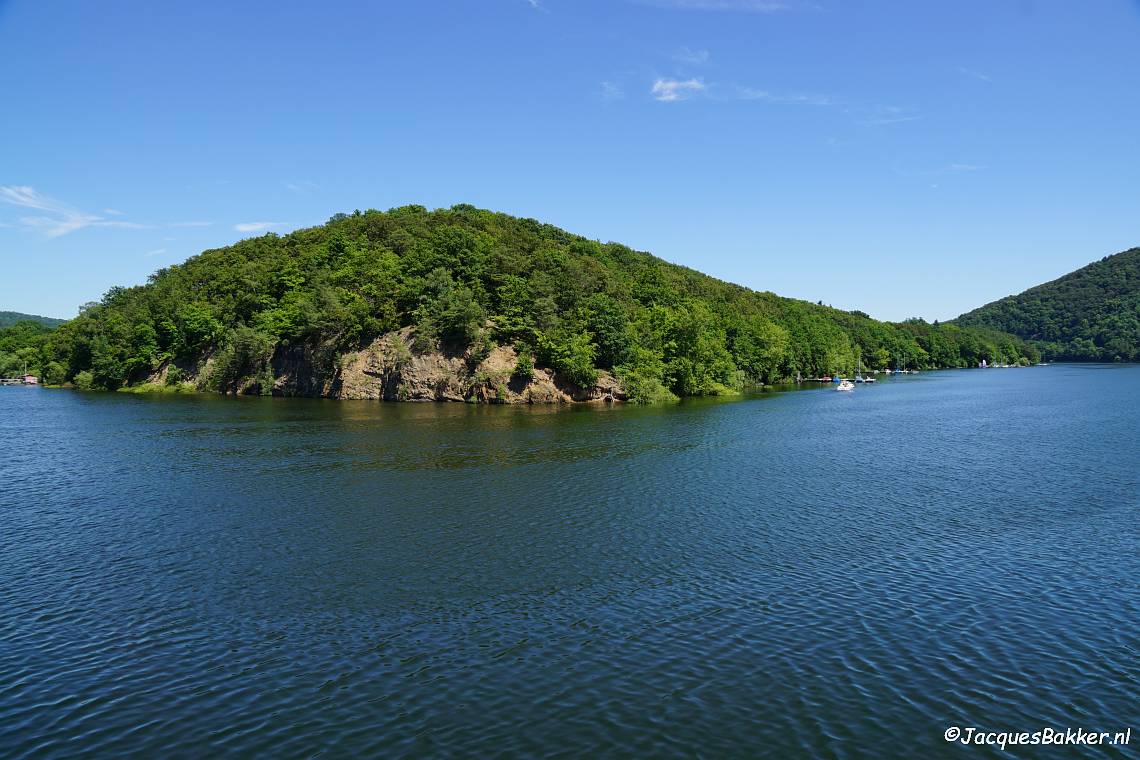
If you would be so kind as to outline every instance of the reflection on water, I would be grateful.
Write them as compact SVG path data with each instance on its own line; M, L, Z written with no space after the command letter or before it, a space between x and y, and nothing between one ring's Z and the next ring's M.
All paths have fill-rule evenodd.
M1140 551L1137 367L1059 367L930 373L842 393L824 389L659 407L511 407L198 397L143 397L16 388L0 390L0 415L13 442L0 453L5 528L0 538L0 755L26 756L198 754L500 754L904 757L946 754L942 733L951 724L1034 731L1045 725L1120 730L1136 717Z

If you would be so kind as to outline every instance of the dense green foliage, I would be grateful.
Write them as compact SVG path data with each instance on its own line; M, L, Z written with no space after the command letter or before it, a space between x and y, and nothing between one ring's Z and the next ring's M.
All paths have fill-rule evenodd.
M1010 333L1032 342L1049 359L1080 361L1140 361L1140 248L1133 248L1098 261L1058 279L991 303L961 316L955 322L967 326L982 326Z
M20 322L28 321L35 322L47 327L55 327L63 323L65 320L53 318L8 311L0 311L0 330L8 328L13 326Z
M516 375L527 378L536 365L555 369L563 378L584 386L594 384L600 369L614 372L636 400L721 393L758 383L900 365L913 368L972 366L982 359L1037 357L1019 340L995 332L913 321L899 325L729 284L614 243L598 243L537 222L462 205L434 211L417 206L336 216L325 225L280 236L269 234L202 254L153 274L147 285L112 290L51 336L41 350L42 360L82 386L113 389L141 380L160 365L175 366L204 387L231 391L252 380L268 389L276 364L288 353L304 350L319 372L335 375L338 355L402 326L415 325L418 345L473 346L472 354L485 355L495 342L523 348Z
M26 372L38 377L44 374L44 357L46 344L54 329L35 320L24 320L0 330L0 377L8 378L21 376ZM56 372L56 382L64 382L63 367L52 367Z

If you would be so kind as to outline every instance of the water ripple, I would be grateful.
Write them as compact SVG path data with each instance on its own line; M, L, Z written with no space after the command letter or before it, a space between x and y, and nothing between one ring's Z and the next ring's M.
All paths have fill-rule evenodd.
M1056 368L931 374L841 394L813 391L655 409L521 409L264 399L152 398L0 389L0 411L16 439L37 443L0 452L4 528L0 539L0 754L11 757L240 754L288 757L384 755L871 757L942 756L947 725L975 725L1000 730L1082 727L1111 731L1134 727L1140 683L1140 460L1134 452L1140 409L1132 394L1140 369Z

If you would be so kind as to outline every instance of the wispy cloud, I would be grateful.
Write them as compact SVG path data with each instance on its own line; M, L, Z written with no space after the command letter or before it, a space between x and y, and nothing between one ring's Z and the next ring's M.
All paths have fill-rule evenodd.
M68 204L42 194L30 186L0 186L0 202L42 213L32 216L24 216L18 220L21 227L39 232L50 238L58 237L87 228L110 228L140 230L161 228L210 227L214 222L198 220L165 223L141 223L119 218L107 218L127 216L125 212L112 208L104 208L99 214L82 211ZM4 227L15 226L7 223L0 223Z
M923 117L911 107L857 102L825 94L811 93L782 92L727 83L709 82L700 78L682 79L658 76L653 82L649 93L654 99L663 102L675 102L690 99L698 96L711 101L748 101L787 106L807 106L832 109L846 115L856 123L865 126L876 126L894 124L919 120Z
M778 92L752 87L706 81L698 78L680 79L659 76L653 83L649 94L660 102L675 102L699 96L715 101L735 100L761 102L775 105L804 106L831 108L847 115L858 124L866 126L877 126L913 121L923 118L913 108L901 106L856 103L824 94Z
M161 248L152 250L145 253L144 256L151 257L163 254L165 254L167 250L166 248Z
M277 226L281 226L285 224L281 222L272 222L261 221L257 222L238 223L234 225L234 230L241 232L254 232L267 230Z
M965 67L959 67L958 72L963 75L985 82L993 82L992 78L988 75L982 72Z
M681 63L693 65L703 65L709 63L711 57L709 51L705 49L694 50L687 47L682 47L673 54L673 59Z
M766 90L744 87L737 87L734 94L738 99L747 100L759 100L773 103L799 105L822 106L831 106L836 105L836 101L830 96L814 94L774 93Z
M27 186L0 186L0 200L16 205L46 211L58 211L66 208L61 204L41 195L32 188Z
M542 3L538 0L524 0L532 9L543 12L549 12Z
M966 163L949 163L938 166L932 167L909 167L897 165L893 167L893 171L900 176L932 181L930 187L935 188L939 187L938 181L945 178L951 181L954 175L972 174L988 170L989 166L984 164Z
M693 78L682 80L667 78L657 78L651 87L651 94L657 100L663 102L675 102L687 99L694 95L705 93L708 89L707 85L699 79Z
M769 13L790 10L804 5L796 0L635 0L638 4L683 10L720 11L727 11Z
M320 185L314 182L308 181L301 181L297 182L290 182L285 184L285 187L292 192L300 194L306 194L318 191L321 189Z
M601 94L604 99L609 100L619 100L625 98L625 91L618 85L609 81L603 81L601 84Z
M868 107L862 106L845 109L858 123L864 126L880 126L915 121L923 118L911 108L902 106L873 105Z
M38 230L48 237L54 238L89 227L105 227L135 229L143 229L150 226L122 220L111 220L99 215L81 211L61 202L41 194L29 186L0 186L0 200L8 204L43 212L42 215L22 217L19 222L27 228Z

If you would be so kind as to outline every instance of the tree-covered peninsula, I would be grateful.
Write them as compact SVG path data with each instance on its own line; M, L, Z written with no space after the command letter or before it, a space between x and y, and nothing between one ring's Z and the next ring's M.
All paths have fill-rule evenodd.
M338 215L324 225L282 235L268 234L204 253L153 274L146 285L114 289L38 343L35 362L47 382L97 389L179 388L226 392L368 398L539 401L615 397L643 401L732 392L745 386L857 370L974 366L981 360L1036 361L1035 349L1016 338L991 330L913 320L898 324L733 285L615 243L599 243L532 220L460 205L432 211L418 206Z
M961 316L955 321L964 326L979 326L1011 333L1031 342L1046 358L1067 361L1140 361L1140 248L1133 248L1100 260L1055 280L988 304Z

